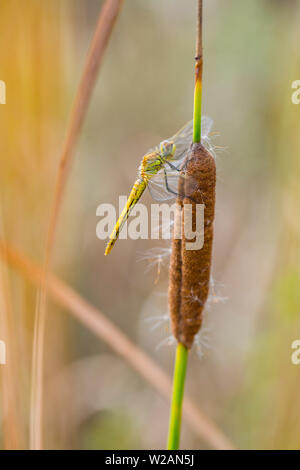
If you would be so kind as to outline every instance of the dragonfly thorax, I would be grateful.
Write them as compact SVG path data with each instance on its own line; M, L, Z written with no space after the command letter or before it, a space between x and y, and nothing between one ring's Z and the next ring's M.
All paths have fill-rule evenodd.
M160 143L160 154L163 159L168 159L173 157L175 153L176 150L176 146L173 141L165 140Z

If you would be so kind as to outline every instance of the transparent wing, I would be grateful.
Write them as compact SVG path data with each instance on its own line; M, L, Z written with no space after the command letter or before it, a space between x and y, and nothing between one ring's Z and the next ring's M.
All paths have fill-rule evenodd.
M166 140L173 141L176 145L176 151L174 157L170 162L174 168L170 168L168 164L154 176L149 180L148 187L152 198L158 201L165 201L173 199L178 196L182 197L189 196L197 189L197 182L192 178L177 170L181 169L191 145L193 136L193 121L191 120L174 135ZM213 125L213 120L207 116L203 116L201 120L201 143L214 155L214 150L209 135ZM184 188L183 192L179 194L179 178L183 179L182 183L180 187ZM154 149L159 151L159 146Z
M179 175L172 174L171 175L166 172L167 176L167 186L166 183L166 179L164 171L160 170L158 173L149 180L148 185L149 191L153 199L159 202L164 201L170 200L175 198L178 191L178 187Z
M185 158L186 154L189 149L192 142L193 132L193 119L187 123L175 134L171 137L165 140L172 141L176 144L176 151L174 156L174 160L179 161ZM209 148L209 141L210 143L209 134L211 131L213 124L213 120L209 117L203 116L201 120L201 139L203 144ZM159 151L159 144L146 152L146 154L152 153L154 151ZM175 166L179 166L179 164Z
M153 199L157 201L165 201L173 199L177 197L187 197L191 195L197 188L198 184L192 177L188 177L184 174L167 167L161 170L154 176L149 180L148 185L149 191Z
M166 140L170 140L173 141L177 144L178 144L182 141L186 142L187 141L191 142L192 141L193 131L193 120L191 120L182 127L178 132L168 139ZM213 123L213 122L212 118L206 116L202 116L201 123L201 136L203 137L207 137L211 131Z
M201 139L207 139L212 129L213 123L213 119L209 117L205 116L203 116L201 122Z
M191 120L181 129L173 136L166 140L173 141L176 145L176 151L174 156L174 160L183 160L185 157L189 149L192 142L193 134L193 120ZM203 144L205 144L207 140L213 124L213 120L207 116L203 116L201 120L201 139Z
M190 147L192 142L193 132L193 121L189 121L184 127L179 130L176 134L166 140L174 142L176 146L176 151L174 155L173 160L179 161L184 159Z

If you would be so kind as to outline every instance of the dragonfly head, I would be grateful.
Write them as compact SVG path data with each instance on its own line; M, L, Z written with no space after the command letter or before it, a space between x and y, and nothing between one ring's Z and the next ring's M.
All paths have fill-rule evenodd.
M171 141L165 140L160 143L160 152L162 156L162 157L167 158L173 157L175 153L176 149L176 145Z

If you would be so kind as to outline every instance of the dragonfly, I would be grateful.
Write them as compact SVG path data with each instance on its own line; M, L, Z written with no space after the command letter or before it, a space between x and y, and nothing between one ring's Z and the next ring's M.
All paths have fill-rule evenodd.
M165 201L179 195L177 191L179 178L182 174L183 166L191 146L193 134L193 121L190 121L173 136L168 139L161 141L159 145L154 148L149 150L142 158L138 171L138 176L133 186L124 208L120 215L110 236L105 251L105 256L110 253L118 238L120 233L132 210L139 200L147 187L153 199L157 201ZM213 151L209 136L213 122L211 118L203 116L201 122L201 142L208 150Z

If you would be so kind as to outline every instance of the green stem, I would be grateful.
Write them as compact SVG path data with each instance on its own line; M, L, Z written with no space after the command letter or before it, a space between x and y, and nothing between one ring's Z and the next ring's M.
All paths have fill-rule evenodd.
M202 71L203 65L202 54L203 56L202 49L202 0L198 0L197 28L196 40L195 75L194 107L193 132L193 142L197 143L201 142L201 117L202 95Z
M202 96L202 81L201 77L202 73L199 69L202 68L202 60L200 64L196 63L196 78L194 96L194 107L193 130L193 143L197 143L201 142L201 118Z
M171 405L168 440L167 447L168 450L179 450L181 422L182 406L183 400L185 379L186 373L188 354L188 350L182 343L178 343L176 354L173 383L172 401Z
M178 450L180 441L181 419L183 398L188 356L188 350L182 343L178 343L175 362L173 382L172 400L171 405L167 450ZM202 59L202 0L198 0L197 28L196 41L195 87L194 98L193 132L193 142L197 143L201 142L201 118L202 96L202 68L203 64Z

